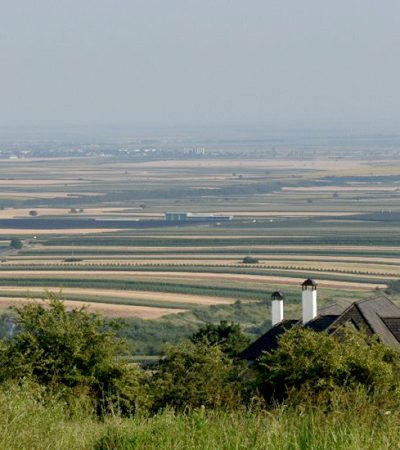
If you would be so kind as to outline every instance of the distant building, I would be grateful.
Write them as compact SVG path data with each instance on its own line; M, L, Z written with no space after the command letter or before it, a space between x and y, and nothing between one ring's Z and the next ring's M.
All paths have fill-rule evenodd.
M186 221L188 218L188 213L186 212L166 212L165 215L165 220L170 221Z
M219 215L203 213L179 212L165 212L165 221L173 221L177 222L186 221L219 221L217 222L223 221L232 220L234 216L230 215Z

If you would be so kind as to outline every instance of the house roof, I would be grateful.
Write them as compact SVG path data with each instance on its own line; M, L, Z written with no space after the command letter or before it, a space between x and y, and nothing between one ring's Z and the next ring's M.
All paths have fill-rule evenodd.
M336 321L336 325L339 325L345 322L347 318L351 316L354 310L357 309L357 311L364 321L370 332L377 335L382 342L393 347L399 347L400 345L399 335L396 331L399 326L400 330L400 308L393 303L388 297L383 295L373 298L357 301L350 305Z
M400 342L400 316L398 317L381 317L382 320L393 336Z
M393 303L388 297L382 295L377 297L354 302L349 307L344 310L340 305L332 305L321 310L316 318L305 324L304 327L311 329L317 332L326 331L332 331L337 327L347 322L351 321L360 329L365 327L370 334L376 334L382 342L392 347L400 347L400 308ZM294 326L303 326L302 320L284 320L274 326L250 345L241 355L246 360L255 360L259 358L264 351L271 351L276 349L279 344L279 337Z
M270 351L276 349L278 346L278 341L279 337L298 323L298 320L283 320L274 326L264 334L251 344L243 351L241 355L243 359L250 360L256 360L261 356L262 352L267 350Z

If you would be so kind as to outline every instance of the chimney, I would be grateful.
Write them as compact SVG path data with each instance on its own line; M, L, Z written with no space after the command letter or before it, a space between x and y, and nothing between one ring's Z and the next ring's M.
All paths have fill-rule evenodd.
M281 292L276 291L271 295L271 299L272 321L272 327L283 320L283 300L284 298Z
M317 316L317 283L313 279L309 278L302 283L302 307L303 311L302 316L303 320L303 324L305 324Z

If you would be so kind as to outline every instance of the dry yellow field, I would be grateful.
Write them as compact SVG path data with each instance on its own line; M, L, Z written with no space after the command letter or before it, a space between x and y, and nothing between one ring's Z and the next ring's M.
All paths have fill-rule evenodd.
M235 299L224 297L188 294L173 293L157 292L134 290L100 289L96 288L62 288L62 296L68 298L68 294L78 294L84 296L103 296L108 298L112 297L116 299L131 299L133 300L165 302L165 301L177 303L201 305L232 304ZM29 287L1 286L1 291L14 292L21 293L22 297L31 293L43 293L45 288L33 286ZM46 287L47 291L60 292L60 287Z
M185 311L184 309L166 308L126 305L107 303L101 303L82 301L78 301L65 299L64 303L67 309L79 308L84 306L89 308L89 311L106 315L107 317L122 318L128 318L128 317L144 319L146 320L157 319L169 314L174 314ZM14 306L32 303L46 304L43 300L37 299L30 299L26 297L19 297L17 298L0 295L0 310Z
M22 237L44 236L49 235L81 235L94 234L107 233L115 231L123 231L122 229L100 228L81 228L59 229L42 229L34 228L26 229L4 228L0 228L0 235L18 235Z

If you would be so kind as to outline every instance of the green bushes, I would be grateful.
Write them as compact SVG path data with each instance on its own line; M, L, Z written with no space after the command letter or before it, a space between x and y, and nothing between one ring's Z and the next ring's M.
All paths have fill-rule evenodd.
M87 312L84 307L67 312L63 303L53 294L49 294L48 309L40 304L31 304L14 308L16 315L16 324L19 331L13 339L0 341L0 382L14 380L18 381L29 379L58 393L63 393L66 398L79 394L84 394L90 398L99 414L110 412L133 413L140 402L141 392L140 382L143 375L134 367L129 367L121 360L125 353L125 346L123 341L117 338L112 330L105 331L105 321L101 317Z
M124 344L102 319L80 308L67 313L62 302L55 296L50 296L47 308L40 304L28 305L15 309L18 331L14 338L0 340L0 449L40 448L116 450L188 448L192 449L239 448L264 449L376 449L397 448L400 437L400 358L397 352L354 330L343 328L330 335L296 327L283 335L277 351L263 355L258 364L251 368L235 357L247 340L237 325L225 322L215 325L206 325L185 342L167 348L160 363L148 374L124 360Z
M168 406L180 410L192 410L200 407L233 409L241 404L241 388L238 367L231 358L225 355L218 346L199 343L185 342L168 348L150 382L150 389L153 399L153 410L157 411Z
M360 389L364 390L367 395L378 396L400 403L400 357L399 353L380 343L374 338L369 338L363 333L344 328L338 330L337 335L328 334L324 332L317 333L311 330L296 327L281 336L278 349L261 357L257 369L259 377L258 386L264 397L269 401L316 401L320 402L323 397L330 401L340 393Z
M367 395L384 401L400 402L400 360L398 352L359 332L345 328L338 329L336 334L318 333L298 326L281 336L279 348L271 353L265 353L254 367L248 368L237 356L248 343L248 339L241 331L239 325L222 321L219 325L207 324L193 334L190 340L168 347L157 367L149 374L123 359L127 354L126 342L116 336L116 325L80 308L67 312L63 303L53 294L49 294L48 305L31 304L15 308L15 324L18 332L14 337L0 341L0 382L30 380L67 399L81 394L91 401L98 414L133 414L140 409L155 411L167 407L172 407L178 410L192 410L202 406L213 409L247 406L250 400L262 396L267 402L304 403L304 400L326 398L328 402L342 393L362 389Z
M240 352L244 350L250 343L250 339L245 335L242 332L239 324L229 323L223 320L217 325L210 323L206 324L191 337L191 341L195 344L216 345L226 354L232 357L238 356Z

